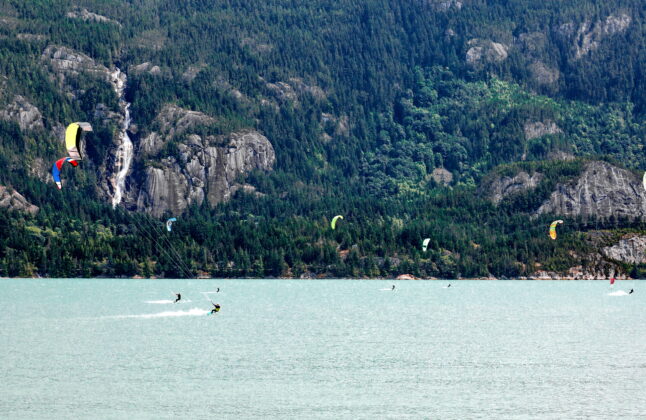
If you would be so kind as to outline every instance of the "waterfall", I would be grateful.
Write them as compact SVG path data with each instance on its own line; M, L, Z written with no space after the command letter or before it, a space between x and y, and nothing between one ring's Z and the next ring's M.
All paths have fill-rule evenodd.
M114 195L112 199L112 204L114 208L122 201L123 195L126 188L126 178L129 171L133 156L133 144L128 134L128 129L131 123L130 109L130 103L126 102L125 97L125 90L127 79L126 74L121 72L120 68L117 68L111 75L112 82L115 90L119 98L119 105L123 113L124 117L119 136L119 144L116 153L116 162L115 167L116 173L113 178L112 182L114 189Z

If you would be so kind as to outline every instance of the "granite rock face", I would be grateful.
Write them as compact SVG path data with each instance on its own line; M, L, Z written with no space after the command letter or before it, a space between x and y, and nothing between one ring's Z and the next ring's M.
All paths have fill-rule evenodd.
M548 199L544 201L536 211L534 215L549 214L573 217L579 216L592 218L607 219L613 217L624 217L630 219L646 219L646 195L640 178L631 172L601 161L592 161L585 164L583 172L573 180L562 183L558 183ZM536 188L543 178L542 173L536 172L531 176L523 170L512 176L498 176L483 182L479 189L480 194L490 199L493 203L498 204L505 198L515 193Z
M632 22L632 17L625 13L611 14L605 18L594 21L586 20L578 24L572 22L560 25L556 30L557 35L567 39L571 42L574 59L579 60L591 52L599 48L601 42L613 35L625 32Z
M43 52L41 56L41 61L49 68L52 80L56 82L63 91L71 98L75 98L85 93L74 85L73 79L81 75L103 80L109 83L112 83L112 71L103 65L96 63L94 59L82 53L63 46L49 45Z
M486 63L495 63L505 61L509 54L509 47L500 43L494 42L490 40L486 40L475 38L468 42L469 49L467 51L466 58L467 63L473 67L478 67Z
M40 128L40 129L44 128L43 119L42 115L37 107L28 102L25 98L19 95L16 95L10 104L0 111L0 119L15 121L19 125L21 130L31 130Z
M40 211L38 207L28 202L21 194L14 190L8 188L4 186L0 186L0 208L5 208L10 210L19 211L25 212L33 215Z
M480 192L495 204L499 204L503 199L515 193L524 191L535 188L543 178L543 173L536 172L530 176L527 172L522 171L512 177L506 176L494 179L480 188Z
M227 200L238 190L253 191L251 187L239 183L239 178L253 170L271 170L275 162L275 153L269 140L257 131L247 129L234 132L224 136L198 134L208 130L208 125L214 122L213 118L198 112L186 110L169 104L162 111L153 124L158 129L142 139L138 152L138 158L147 163L144 168L138 193L132 197L136 210L159 216L167 212L178 214L192 204L201 204L206 200L211 206Z
M71 73L71 74L88 73L92 73L109 80L111 72L107 67L96 63L94 59L84 54L63 46L50 45L44 51L41 57L53 70L60 74Z
M441 185L448 186L453 180L453 174L447 170L443 168L435 168L432 172L431 176L433 180L437 183Z
M635 234L630 234L623 237L617 244L602 248L601 251L604 256L610 259L621 262L631 264L646 264L646 236L643 236Z
M550 120L543 121L527 122L523 126L526 139L528 140L541 137L547 135L559 134L563 132L556 124L554 121Z
M114 24L120 27L122 26L119 22L104 16L91 12L84 8L78 8L68 12L65 16L71 19L79 19L85 21L95 22L102 23L109 23Z
M551 195L537 210L536 214L552 214L566 216L579 216L606 219L612 217L625 217L631 219L646 219L646 196L640 179L630 171L616 167L605 162L595 161L587 164L583 173L574 182L566 184L558 184L555 191Z

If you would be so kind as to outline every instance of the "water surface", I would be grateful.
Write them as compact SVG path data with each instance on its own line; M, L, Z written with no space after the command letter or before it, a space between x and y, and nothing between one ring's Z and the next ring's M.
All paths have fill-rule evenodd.
M194 418L413 418L646 418L646 288L639 282L618 282L614 290L636 288L632 296L611 296L606 281L453 281L449 289L446 281L399 281L394 292L387 290L393 282L346 280L309 281L283 280L20 280L0 280L0 417L13 419L84 418ZM209 299L222 305L221 312L211 317ZM173 305L174 291L182 292L183 302ZM202 294L219 288L221 293Z

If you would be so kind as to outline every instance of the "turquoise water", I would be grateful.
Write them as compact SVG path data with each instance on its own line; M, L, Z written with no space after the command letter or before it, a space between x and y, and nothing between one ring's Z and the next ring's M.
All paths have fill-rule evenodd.
M614 290L636 288L632 296L609 296L608 282L454 281L449 289L444 281L398 281L396 291L381 290L394 283L385 281L199 280L0 280L0 418L19 419L290 418L520 418L646 418L646 283L620 282ZM222 292L208 295L223 308L217 316L205 315L211 305L202 293L219 287ZM179 290L186 303L166 303Z

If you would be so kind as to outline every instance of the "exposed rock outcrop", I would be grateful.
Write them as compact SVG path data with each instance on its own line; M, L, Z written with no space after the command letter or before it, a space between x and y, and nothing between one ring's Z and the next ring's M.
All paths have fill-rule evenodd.
M275 83L267 83L266 86L273 94L275 97L281 101L294 101L298 98L296 92L292 86L285 82L280 81Z
M337 136L342 136L347 137L350 133L350 124L348 116L344 116L336 117L334 115L327 113L321 113L321 125L330 133L332 133ZM330 139L332 137L326 136Z
M612 246L602 248L601 252L606 257L616 261L631 264L646 264L646 236L643 236L635 234L630 234L625 236L616 244Z
M30 203L20 194L16 191L8 188L4 186L0 186L0 207L5 208L10 210L19 211L25 212L33 215L40 211L38 207Z
M318 86L306 84L301 78L290 78L288 82L279 81L275 83L265 83L266 87L271 91L274 97L280 101L284 102L286 101L295 102L303 95L308 94L319 100L325 99L326 95L325 91Z
M164 108L153 124L158 130L151 133L143 139L140 145L140 158L144 159L153 158L144 171L143 179L135 204L137 210L145 211L158 216L167 211L175 214L180 213L192 204L200 204L206 199L211 206L227 200L237 191L241 189L247 192L253 192L253 187L238 183L238 177L256 169L271 170L275 161L275 153L269 140L261 134L252 130L241 130L225 136L199 135L195 133L196 129L214 123L214 119L201 113L169 105ZM176 149L170 156L154 156L169 150Z
M627 278L626 274L622 272L620 267L608 262L600 262L596 264L584 265L578 265L571 267L564 273L559 273L551 271L539 270L528 277L529 279L538 280L593 280L608 279L615 276L618 279L623 279Z
M200 127L207 127L215 123L215 119L202 113L184 109L172 104L163 107L153 123L153 132L142 139L139 147L141 152L145 155L151 155L157 153L166 145L168 141L177 136L185 134Z
M20 33L16 35L16 38L23 41L43 41L47 39L48 38L46 35L40 34L24 33Z
M488 183L485 183L480 189L480 193L484 195L495 204L499 204L503 199L515 193L535 188L543 178L543 174L538 172L534 173L530 176L526 171L522 171L512 177L506 176L493 179Z
M453 174L447 170L443 168L435 168L432 173L431 176L436 183L441 185L448 186L453 180Z
M632 17L625 13L611 14L603 20L594 21L586 20L578 25L572 22L561 25L556 29L556 33L571 40L575 60L579 60L590 52L596 50L604 39L616 34L625 32L632 22Z
M562 130L558 127L554 121L550 120L543 121L527 122L524 125L524 131L526 139L528 140L541 137L545 135L561 134Z
M41 57L42 61L46 63L52 72L52 79L59 83L57 84L74 98L83 92L78 90L74 85L67 80L70 77L74 78L82 74L101 79L109 83L111 82L111 76L112 72L105 66L96 63L94 59L82 53L78 52L66 47L50 45L44 51Z
M44 51L41 58L48 63L57 73L69 73L77 75L80 73L91 73L109 80L110 72L108 68L100 64L97 64L94 59L84 54L63 46L59 46L49 45Z
M318 86L314 85L310 85L306 83L300 78L290 78L289 81L291 85L300 95L307 94L311 95L318 100L322 100L326 98L326 94L324 90Z
M508 46L489 40L474 38L469 41L468 44L469 48L466 54L466 60L469 65L476 67L486 63L494 63L501 62L507 59L508 55Z
M192 82L195 78L206 66L206 64L201 63L201 64L189 66L186 70L182 75L182 78L188 82Z
M543 32L536 31L520 34L514 41L513 46L520 54L526 58L528 65L528 69L534 82L539 86L547 86L552 87L559 79L561 75L554 63L550 64L546 64L544 60L548 57L552 56L548 35Z
M463 7L463 1L459 0L426 0L426 3L430 5L434 10L445 12L453 8L459 10Z
M84 8L80 9L80 8L68 12L66 15L69 18L76 19L80 19L84 21L89 21L103 23L111 23L117 25L121 27L120 23L114 20L104 16L90 12Z
M646 219L646 198L640 179L628 170L618 168L605 162L594 161L587 164L584 173L572 183L558 185L547 201L543 203L537 211L537 215L547 213L566 216L580 216L596 218L625 217L631 219Z
M129 67L128 72L132 74L139 74L146 73L157 76L161 75L162 72L160 67L149 62L145 62L138 65L134 65Z
M42 115L37 107L28 102L25 98L19 95L16 95L11 103L2 110L0 112L0 119L8 120L17 122L21 129L22 130L30 130L44 127Z
M529 70L533 80L539 85L543 86L552 85L559 81L560 73L558 69L549 67L542 62L537 60L529 65Z

